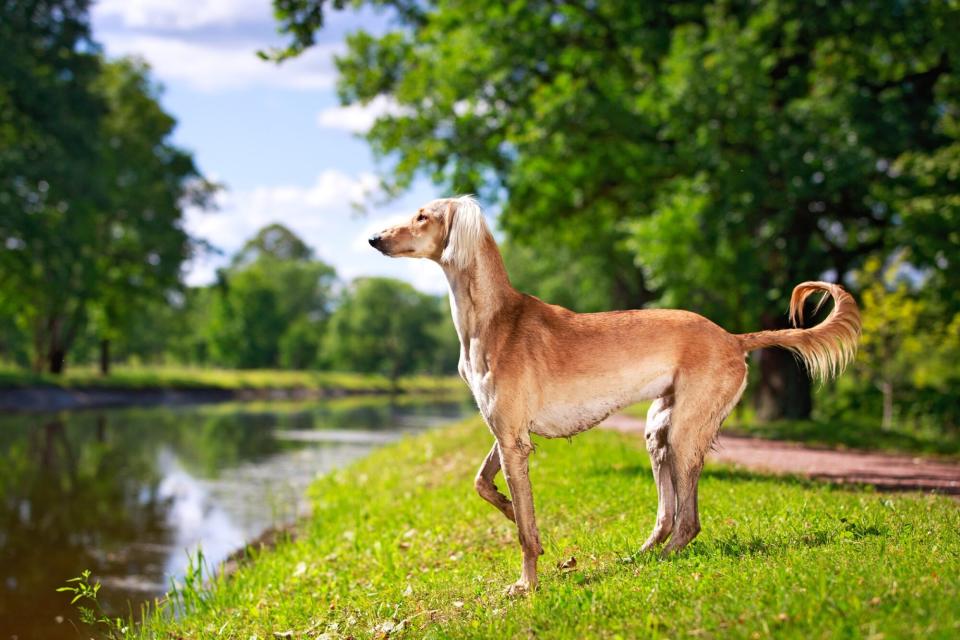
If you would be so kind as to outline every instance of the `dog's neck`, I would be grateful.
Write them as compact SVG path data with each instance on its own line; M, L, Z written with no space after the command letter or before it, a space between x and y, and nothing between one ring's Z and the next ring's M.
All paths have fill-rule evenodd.
M512 287L500 252L492 236L487 235L482 245L473 255L471 262L467 266L460 267L447 263L442 264L450 288L451 310L461 343L467 353L470 353L469 343L484 333L495 316L520 297L519 293Z

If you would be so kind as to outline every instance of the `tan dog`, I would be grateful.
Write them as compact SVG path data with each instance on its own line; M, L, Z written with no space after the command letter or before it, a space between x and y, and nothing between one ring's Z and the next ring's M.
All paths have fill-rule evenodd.
M854 356L860 332L859 310L853 298L837 284L809 281L794 288L789 311L795 323L802 320L804 302L812 293L823 292L833 298L834 307L827 320L813 328L733 335L697 313L675 310L645 310L579 314L517 291L511 286L499 250L473 197L438 199L421 208L409 222L388 228L369 239L370 244L388 256L427 258L441 264L449 282L452 313L461 344L459 367L496 441L476 476L476 491L517 525L523 557L521 579L507 590L517 594L537 586L536 560L542 553L528 472L532 433L547 437L568 437L593 427L615 411L641 400L656 399L648 411L645 436L660 500L655 527L641 549L647 550L669 539L664 554L684 548L700 531L696 491L705 456L724 420L741 397L747 380L746 352L766 346L781 346L797 354L816 378L838 375ZM498 491L492 480L502 467L513 501Z

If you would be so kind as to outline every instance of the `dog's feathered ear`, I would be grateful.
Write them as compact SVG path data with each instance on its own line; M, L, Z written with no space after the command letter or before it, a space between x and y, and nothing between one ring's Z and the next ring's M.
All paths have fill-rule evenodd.
M471 261L488 232L480 206L472 196L463 196L451 200L446 213L447 231L447 239L445 248L441 256L441 263L448 263L458 268L465 268Z

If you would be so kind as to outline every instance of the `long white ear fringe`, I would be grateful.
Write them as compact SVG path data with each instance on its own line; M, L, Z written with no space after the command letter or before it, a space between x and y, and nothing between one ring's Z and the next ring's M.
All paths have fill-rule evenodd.
M473 196L463 196L455 199L454 203L453 218L448 235L447 244L441 256L441 262L451 264L457 268L465 268L470 264L477 251L481 250L482 243L488 231L480 206Z

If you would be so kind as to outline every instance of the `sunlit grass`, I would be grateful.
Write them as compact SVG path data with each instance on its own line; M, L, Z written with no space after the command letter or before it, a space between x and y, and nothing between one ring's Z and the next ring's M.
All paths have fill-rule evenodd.
M568 442L539 440L531 471L544 547L540 590L528 598L510 599L501 590L517 576L519 557L514 526L472 492L472 478L492 439L481 422L477 418L457 426L407 439L317 482L312 491L315 509L299 540L260 554L231 578L219 579L175 620L161 613L135 632L141 637L228 638L318 637L630 638L639 637L955 637L960 631L960 512L956 502L943 497L878 494L868 490L838 489L801 480L761 476L709 466L701 484L703 533L685 552L667 560L635 555L654 520L656 497L641 439L628 435L593 430ZM575 556L576 569L563 572L556 565Z
M374 374L320 371L262 370L236 370L178 367L115 367L108 376L102 376L95 368L71 367L62 375L39 374L18 369L6 368L0 369L0 387L20 387L38 385L58 386L69 388L87 387L137 389L163 388L174 389L322 389L352 391L389 391L394 388L387 377ZM400 379L398 386L400 390L441 391L462 389L463 382L456 376L408 376Z

